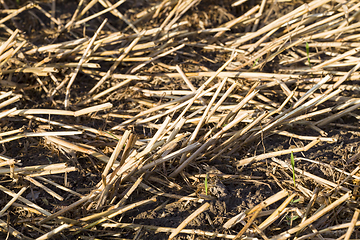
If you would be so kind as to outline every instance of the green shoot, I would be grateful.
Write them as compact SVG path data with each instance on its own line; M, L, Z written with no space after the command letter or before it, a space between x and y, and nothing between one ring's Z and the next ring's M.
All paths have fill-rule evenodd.
M258 62L259 58L257 59L256 59L252 67L256 66Z
M311 64L309 54L309 45L307 41L306 44L306 49L307 57L310 68L311 68Z
M120 141L120 139L119 139L113 134L109 132L105 131L107 133L113 137L117 140Z
M294 159L293 152L291 152L291 163L293 175L293 180L295 188L296 187L295 176L295 163Z
M292 206L292 204L296 204L296 203L300 202L301 199L300 198L295 200L293 198L290 203Z
M205 188L205 192L207 196L208 194L208 173L206 173L205 178L205 183L204 181Z
M300 217L297 215L293 216L292 214L291 218L289 215L286 215L286 220L287 224L291 226L293 221L294 221Z

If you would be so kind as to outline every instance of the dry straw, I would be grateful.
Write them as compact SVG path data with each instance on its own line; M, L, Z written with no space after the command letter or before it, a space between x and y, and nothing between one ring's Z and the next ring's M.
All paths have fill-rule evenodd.
M50 239L59 237L78 238L113 238L119 233L138 239L161 232L171 239L178 237L216 237L230 239L301 239L325 237L351 239L355 236L359 213L356 207L360 188L357 163L359 152L351 137L357 136L360 101L357 83L360 79L359 11L360 3L356 1L315 0L307 2L233 1L229 3L194 0L165 0L154 3L131 5L129 1L81 0L72 9L61 6L59 0L19 5L18 1L2 2L0 26L3 30L0 48L0 169L1 181L0 190L12 198L1 206L0 215L9 219L0 219L0 228L13 237L21 239ZM238 211L227 198L244 198L244 188L256 188L262 194L253 199L255 206ZM163 226L130 223L131 219L137 221L149 216L174 221L175 228ZM170 211L163 214L163 209L179 209L178 218ZM18 19L29 21L29 29L24 29ZM215 207L226 203L226 211L217 211ZM12 215L19 212L16 223ZM187 214L180 209L189 208ZM297 156L291 161L291 153Z

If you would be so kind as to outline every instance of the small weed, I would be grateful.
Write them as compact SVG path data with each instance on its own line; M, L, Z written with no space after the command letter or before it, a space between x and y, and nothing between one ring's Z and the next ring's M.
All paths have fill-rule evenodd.
M106 131L106 133L107 133L113 137L117 140L119 141L121 139L119 139L114 135L111 133Z
M205 192L207 196L208 194L208 173L206 173L205 178L204 184L205 186Z
M290 203L292 205L297 203L300 202L301 199L300 198L295 200L293 198Z
M289 223L287 224L291 226L293 221L294 221L300 217L297 215L293 215L291 216L287 215L286 218L286 222Z
M259 58L257 59L256 59L252 67L256 66L258 62Z
M295 174L295 163L294 159L293 152L291 152L291 164L292 168L293 176L294 187L296 187Z

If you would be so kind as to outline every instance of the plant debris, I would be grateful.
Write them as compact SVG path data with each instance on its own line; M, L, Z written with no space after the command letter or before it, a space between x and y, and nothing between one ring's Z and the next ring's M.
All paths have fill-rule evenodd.
M233 239L357 239L359 234L359 172L360 100L359 96L360 66L360 3L356 1L315 0L311 1L217 1L181 0L143 1L82 0L78 1L57 0L31 2L1 0L0 91L0 195L0 236L10 239L185 239L182 237Z

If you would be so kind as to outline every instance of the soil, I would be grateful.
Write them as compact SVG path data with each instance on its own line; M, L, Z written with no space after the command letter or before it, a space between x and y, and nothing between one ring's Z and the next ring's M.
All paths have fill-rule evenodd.
M256 161L241 168L235 167L238 161L247 157L294 147L302 147L310 142L277 135L269 135L239 149L234 149L232 156L221 156L213 161L208 161L207 156L202 160L190 165L185 174L169 180L179 187L171 187L151 178L155 176L165 181L169 181L159 169L145 175L143 182L148 185L163 192L184 196L194 196L205 195L204 178L195 178L197 174L210 174L208 181L209 188L208 199L200 203L195 201L180 201L176 199L158 196L156 202L135 208L111 220L116 222L176 228L192 213L207 201L210 205L209 209L199 215L187 225L185 229L193 229L235 235L243 228L243 221L228 230L223 229L224 223L241 212L250 209L283 189L294 190L291 170L281 168L270 159ZM21 167L65 162L76 167L77 171L69 173L66 177L62 174L48 176L52 181L64 185L73 190L84 195L90 192L100 181L105 164L90 156L82 153L73 154L46 143L44 138L21 138L4 144L0 148L1 154L21 161ZM337 183L342 173L329 166L350 172L356 166L356 162L349 162L352 156L360 151L360 129L347 129L339 126L327 126L322 129L330 137L338 139L336 143L320 143L306 152L295 153L297 167L313 174ZM261 1L250 1L236 8L231 7L232 1L203 1L185 15L184 19L189 21L188 31L198 29L199 21L207 28L218 26L246 12ZM180 54L162 59L160 63L156 62L150 67L143 70L143 74L150 74L165 68L162 64L174 66L178 64L186 71L192 72L207 68L215 72L231 55L214 51L198 50L190 47L186 50L196 56L190 60L188 56ZM50 239L109 239L167 239L169 234L146 229L110 228L95 227L76 234L72 231L64 231ZM22 100L11 106L19 109L44 108L62 108L60 104L63 99L63 92L55 96L51 103L34 77L29 74L15 75L12 80L17 86L15 91L24 95ZM50 212L54 213L80 199L55 188L51 189L65 197L63 202L51 197L42 189L21 178L15 182L6 175L0 177L0 185L17 192L24 186L30 186L23 196ZM68 33L57 34L49 28L49 21L37 9L33 10L46 25L45 29L28 11L16 18L15 22L28 40L37 46L60 42L70 38ZM25 211L23 207L14 205L1 219L10 223L16 229L28 237L36 238L42 235L35 228L38 215ZM136 114L146 108L132 99L141 99L141 94L125 88L110 95L106 100L112 102L114 112L120 114L132 111ZM101 130L106 130L126 120L108 117L108 119L86 116L70 119L51 115L51 120L72 124L79 124ZM80 73L72 88L71 95L71 102L79 102L87 98L86 93L99 81L86 74ZM35 131L42 124L19 117L0 120L0 132L6 132L24 127L27 131ZM136 82L132 86L155 90L188 88L180 85L178 80L165 78L142 82ZM299 223L300 219L291 220L287 217L278 220L263 233L269 236L274 236ZM65 23L70 19L78 4L73 1L63 0L57 2L57 16ZM79 138L74 137L70 140L93 146L110 156L110 150L116 146L114 142L104 142L101 138L93 139ZM136 1L127 2L118 8L132 21L132 14L148 7L156 1ZM67 212L64 217L75 218L97 212L87 204L77 209ZM290 132L301 135L318 136L319 132L298 124L285 129ZM128 199L129 204L154 197L149 192L139 187ZM145 126L130 127L141 138L148 138L154 135L156 131ZM314 181L299 174L295 177L312 191L318 186ZM352 117L343 117L335 122L359 127L358 120ZM93 19L85 31L91 37L101 21ZM109 23L119 29L127 27L112 15L108 13ZM115 194L120 198L132 183L131 181L118 186ZM212 239L197 235L179 234L174 239ZM26 1L5 1L10 8L17 8L27 3ZM117 72L124 74L131 70L132 65L124 62ZM10 196L0 191L0 207L11 200ZM195 78L192 83L196 88L206 81L206 78ZM298 6L289 4L275 11L290 11ZM276 72L276 62L267 65L263 70ZM166 100L156 97L146 99L157 104ZM46 10L50 9L49 1L41 1L40 5ZM349 215L345 214L337 224L349 222ZM107 71L112 63L104 63L99 71ZM1 233L0 239L16 239L6 233ZM147 27L158 26L162 22L148 21ZM282 202L278 202L262 210L276 209ZM116 84L119 80L104 84L102 90ZM66 69L54 75L60 79L66 74ZM277 158L290 163L290 156L286 155ZM261 223L267 216L256 219L255 224ZM298 202L298 207L305 207L308 202ZM1 85L1 91L15 90ZM96 6L89 14L103 8ZM201 36L195 36L193 41L201 41ZM45 233L50 230L41 226L41 231ZM243 30L247 26L239 26L238 31ZM35 61L38 56L34 56L30 61ZM38 117L49 118L46 114ZM77 30L76 34L81 34L82 30ZM79 110L75 105L71 110ZM310 162L305 159L310 159L316 162ZM24 221L30 223L25 226ZM74 61L69 55L69 60ZM129 8L132 12L127 13ZM213 127L209 124L207 128Z

